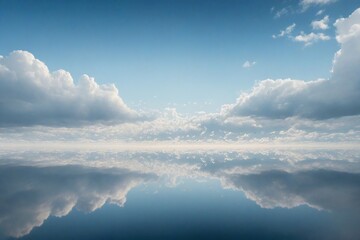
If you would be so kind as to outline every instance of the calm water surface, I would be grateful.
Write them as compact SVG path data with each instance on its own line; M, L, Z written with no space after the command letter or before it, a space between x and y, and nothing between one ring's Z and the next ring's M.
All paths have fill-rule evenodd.
M360 239L360 229L357 225L360 221L360 151L355 149L333 150L266 150L212 151L177 151L149 152L143 151L56 151L34 151L0 150L0 239L203 239Z

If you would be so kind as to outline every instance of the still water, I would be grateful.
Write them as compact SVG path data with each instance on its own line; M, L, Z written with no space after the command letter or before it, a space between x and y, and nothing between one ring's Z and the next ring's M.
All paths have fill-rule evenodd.
M69 150L23 151L13 150L0 150L0 239L204 239L360 239L360 151L356 149L276 150L267 149L227 151L145 151L87 150L75 151Z

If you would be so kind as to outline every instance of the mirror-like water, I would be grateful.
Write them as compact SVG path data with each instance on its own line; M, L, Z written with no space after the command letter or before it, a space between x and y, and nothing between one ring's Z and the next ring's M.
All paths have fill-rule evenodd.
M237 239L241 238L256 239L359 239L360 233L357 224L360 219L360 151L348 150L295 150L289 151L275 150L209 151L142 152L138 151L19 151L3 150L0 154L0 239L20 238L25 239L160 239Z

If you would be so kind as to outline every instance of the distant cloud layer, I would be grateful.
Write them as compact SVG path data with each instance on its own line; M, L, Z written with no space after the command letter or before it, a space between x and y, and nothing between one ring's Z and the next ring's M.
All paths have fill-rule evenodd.
M294 116L313 119L324 119L355 115L360 114L360 70L359 66L360 60L360 8L352 13L348 18L342 18L337 20L334 25L337 31L336 39L341 44L341 49L335 54L332 75L329 80L318 80L306 82L307 81L288 79L280 79L276 80L268 79L260 82L255 86L251 92L244 93L238 98L236 103L231 105L225 105L224 110L231 116L257 116L271 118L285 118Z
M74 82L69 72L62 70L51 72L44 63L34 57L31 53L24 51L15 51L4 57L0 56L0 126L15 125L34 125L38 124L45 125L75 125L94 122L106 122L110 121L119 122L131 121L135 120L138 116L136 112L127 107L119 95L118 90L113 84L107 85L100 85L96 83L94 79L84 74L76 84Z

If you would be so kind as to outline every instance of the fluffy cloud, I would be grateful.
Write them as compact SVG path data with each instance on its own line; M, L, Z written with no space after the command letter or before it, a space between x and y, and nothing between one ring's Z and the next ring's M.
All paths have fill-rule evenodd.
M34 57L31 53L24 51L14 51L8 56L4 57L0 56L0 125L4 126L11 125L57 125L80 124L98 122L107 122L111 121L118 122L133 121L139 117L137 113L127 107L119 95L118 90L113 84L105 85L98 85L94 79L84 74L80 79L76 85L73 80L69 72L62 70L51 72L44 63Z
M223 106L223 111L229 116L255 116L271 118L285 118L294 116L313 119L324 119L355 115L360 114L360 77L360 71L359 67L360 59L360 9L357 9L347 18L338 19L335 24L337 32L336 40L340 43L341 49L335 54L332 75L329 80L319 80L306 82L301 80L285 79L274 80L270 79L262 81L255 85L251 92L243 93L237 100L235 104ZM310 36L302 36L300 39L304 41L308 38L315 38Z
M39 226L50 216L55 216L59 217L67 215L74 208L81 211L90 212L99 208L107 202L121 206L125 203L127 194L132 188L141 183L156 178L155 175L139 173L121 169L104 169L86 168L78 166L36 167L10 167L2 166L0 169L0 187L1 191L0 202L0 229L3 234L15 237L19 237L28 234L35 226Z
M325 16L323 19L319 20L315 20L311 22L311 25L314 30L325 30L329 28L329 24L328 26L329 20L329 16Z
M321 41L325 41L330 40L330 37L326 35L323 33L316 33L312 32L307 34L303 32L301 32L301 33L293 38L294 41L297 42L301 42L305 44L305 46L307 46L311 45L316 42Z
M138 116L124 105L117 93L109 101L109 94L116 91L110 91L104 86L99 86L93 81L96 90L90 90L81 83L75 84L69 73L62 70L51 73L47 70L46 66L27 52L15 52L0 60L1 91L0 98L0 125L5 126L11 123L19 125L44 124L48 126L29 126L13 128L2 128L0 135L0 143L27 141L72 141L76 142L97 141L127 141L131 142L165 140L179 143L223 141L259 143L272 142L294 143L304 141L321 141L326 142L343 141L352 142L359 141L360 131L360 105L358 101L360 92L358 63L360 62L359 35L360 10L356 10L350 17L336 20L337 40L342 47L335 56L332 77L328 80L307 81L290 79L269 79L261 81L255 85L252 91L242 94L234 104L224 105L220 113L198 113L190 116L178 113L175 109L169 108L157 113L153 121L133 121ZM104 118L97 118L80 110L87 108L93 110L99 105L106 112L115 113L107 115L97 112ZM100 124L84 124L76 128L67 128L67 123L76 124L113 121L125 123L112 125ZM9 60L12 55L28 56L33 63L17 61L11 65ZM292 24L278 34L289 37L296 24ZM38 115L27 112L22 108L35 110ZM35 69L34 65L43 71L24 70L27 68ZM11 78L21 83L11 85ZM97 104L100 99L104 100L105 104ZM11 71L13 65L19 68ZM19 107L12 109L10 105ZM60 78L61 74L68 77ZM53 87L56 83L60 87ZM65 127L58 127L61 123ZM58 125L54 129L51 125ZM314 121L322 118L323 121ZM55 105L57 109L50 107Z

